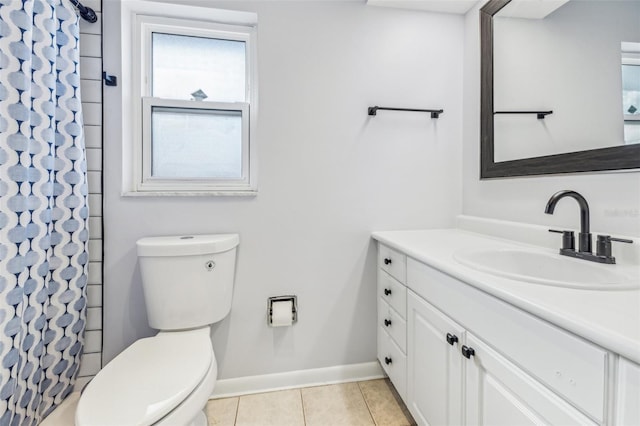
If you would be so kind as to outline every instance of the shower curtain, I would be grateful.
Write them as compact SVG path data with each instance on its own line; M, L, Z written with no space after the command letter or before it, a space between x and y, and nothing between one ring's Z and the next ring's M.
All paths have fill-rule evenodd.
M36 425L72 391L82 352L86 314L88 219L86 169L80 97L78 16L67 0L0 0L0 425Z

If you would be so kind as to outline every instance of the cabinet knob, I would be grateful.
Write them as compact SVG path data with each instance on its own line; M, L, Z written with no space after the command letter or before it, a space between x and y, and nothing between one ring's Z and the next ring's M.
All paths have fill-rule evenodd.
M462 355L468 359L470 359L470 357L475 355L475 350L472 348L465 345L463 345L461 349Z
M458 337L455 335L450 334L452 333L447 333L446 338L447 342L451 345L453 345L458 342Z
M392 321L388 319L385 319L384 321L384 325L387 327L389 327L392 323Z
M392 263L392 259L390 258L385 258L384 260L384 264L387 265L391 264Z
M385 288L384 290L384 294L387 296L391 295L392 292L391 289Z
M388 365L392 363L392 359L389 357L385 357L384 360L386 365Z

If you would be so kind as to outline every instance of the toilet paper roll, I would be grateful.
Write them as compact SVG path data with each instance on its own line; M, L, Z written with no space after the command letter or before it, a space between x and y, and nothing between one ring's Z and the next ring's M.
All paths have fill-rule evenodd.
M274 301L272 304L272 321L271 323L272 327L291 326L293 321L292 317L293 307L293 302L290 300L285 300L281 301Z

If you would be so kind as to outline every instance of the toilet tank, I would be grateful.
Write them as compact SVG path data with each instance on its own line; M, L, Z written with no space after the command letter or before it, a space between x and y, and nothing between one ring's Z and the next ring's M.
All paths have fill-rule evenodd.
M231 308L235 271L236 252L239 241L238 234L217 234L213 235L199 235L152 237L143 238L137 241L137 250L149 325L153 328L161 330L176 330L200 327L215 323L227 316Z

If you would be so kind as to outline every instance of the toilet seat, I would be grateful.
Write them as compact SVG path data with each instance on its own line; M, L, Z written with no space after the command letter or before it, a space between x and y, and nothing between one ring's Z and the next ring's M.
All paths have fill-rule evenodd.
M195 330L172 332L162 332L154 337L138 340L104 367L85 389L80 399L76 413L76 425L103 425L134 426L151 425L161 419L181 404L204 379L215 361L209 333L209 326Z

